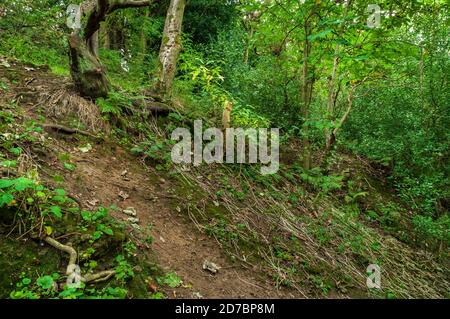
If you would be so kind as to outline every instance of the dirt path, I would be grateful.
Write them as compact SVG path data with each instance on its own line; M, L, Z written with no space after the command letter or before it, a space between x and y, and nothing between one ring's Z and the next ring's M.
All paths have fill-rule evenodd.
M122 209L133 207L137 212L143 236L151 235L154 239L151 249L157 260L157 264L168 272L176 272L190 288L179 288L169 291L169 298L192 298L201 296L205 298L289 298L300 297L287 290L277 290L269 280L263 279L264 275L248 269L237 263L232 263L225 255L216 241L200 232L191 221L176 210L177 199L170 195L174 187L170 181L162 179L157 172L141 163L123 150L107 144L94 145L93 149L87 153L80 152L70 142L60 139L60 135L54 135L56 152L69 152L76 165L76 169L70 176L66 176L65 188L79 199L85 207L115 205ZM46 68L33 67L10 61L11 68L0 67L0 77L10 88L4 97L6 100L17 99L27 117L37 118L35 113L38 103L38 92L49 91L63 87L61 79L50 74ZM216 276L202 269L205 260L215 263L222 267ZM112 212L114 217L125 220L129 217L121 212ZM124 200L118 194L122 192L130 197ZM148 250L141 253L148 254ZM126 169L127 174L123 174Z
M176 272L183 280L185 284L192 284L192 289L173 289L171 298L191 298L200 296L207 298L292 298L296 297L289 292L277 289L269 282L238 264L232 264L221 251L219 245L212 239L201 233L194 225L187 222L185 218L172 207L176 207L175 199L170 199L171 182L163 179L155 172L147 171L140 163L120 149L115 152L115 158L108 154L97 145L92 151L86 154L77 154L77 168L74 174L74 183L65 186L76 194L83 203L89 201L107 206L114 204L123 209L130 207L135 208L143 232L150 232L154 240L152 247L159 265L169 272ZM213 275L201 268L205 259L222 267L218 274ZM116 212L114 217L122 219L128 218L125 214ZM124 200L118 195L121 193L130 197Z

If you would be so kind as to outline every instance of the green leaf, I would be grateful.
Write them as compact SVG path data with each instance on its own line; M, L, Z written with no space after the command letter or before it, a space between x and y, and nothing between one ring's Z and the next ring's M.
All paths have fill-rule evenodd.
M319 38L320 38L324 37L332 32L332 29L329 29L322 31L316 34L311 35L307 38L311 41L313 41Z
M0 196L0 207L2 207L2 206L10 204L14 199L14 198L11 194L7 193Z
M66 194L66 191L63 189L55 189L54 191L56 195L63 196L67 195Z
M22 177L15 180L15 190L18 191L22 191L26 189L30 188L34 185L34 181L31 180L26 178L25 178Z
M92 237L94 241L100 239L102 236L102 232L100 231L95 231L92 236Z
M42 288L46 290L47 290L53 287L53 285L54 281L52 277L47 275L48 276L44 276L37 279L36 284Z
M158 283L165 285L166 285L172 288L176 288L182 285L183 281L180 279L176 273L170 273L165 276L161 278L157 278Z
M83 219L83 220L88 221L92 220L91 219L91 213L87 211L83 211L82 210L81 215Z
M97 226L97 230L102 232L108 235L112 236L113 234L113 232L111 228L107 227L103 224L98 224Z
M36 196L42 198L46 196L47 195L43 192L39 191L37 193L36 191Z
M68 163L64 163L64 168L70 171L74 171L75 169L75 165Z
M59 203L63 203L66 202L66 197L64 196L54 196L53 195L52 200Z
M2 161L0 164L2 166L8 168L12 168L16 167L17 163L18 162L14 161L6 160L7 161Z
M19 146L18 148L12 147L14 148L10 148L9 150L13 155L18 156L22 153L22 150Z
M31 279L27 278L23 278L22 281L23 284L25 285L29 285L31 283Z
M58 218L62 218L61 207L57 206L52 206L50 209L50 210L53 214L54 215Z
M7 188L15 184L15 180L1 179L0 182L0 189Z

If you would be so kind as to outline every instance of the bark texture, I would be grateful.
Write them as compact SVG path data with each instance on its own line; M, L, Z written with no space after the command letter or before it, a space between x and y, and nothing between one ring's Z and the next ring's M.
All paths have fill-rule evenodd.
M184 13L186 4L186 0L171 0L167 13L164 30L162 42L159 55L160 63L158 78L156 85L156 94L164 98L168 97L171 91L176 72L176 64L181 48L181 35Z
M71 73L76 89L84 96L92 98L105 97L108 93L110 85L106 77L106 71L98 56L98 36L101 22L105 20L107 15L119 9L133 7L141 7L150 5L153 1L151 0L140 1L124 0L86 0L81 5L81 15L87 17L86 25L83 28L83 36L80 35L82 29L75 29L73 33L69 36L69 56L71 69Z

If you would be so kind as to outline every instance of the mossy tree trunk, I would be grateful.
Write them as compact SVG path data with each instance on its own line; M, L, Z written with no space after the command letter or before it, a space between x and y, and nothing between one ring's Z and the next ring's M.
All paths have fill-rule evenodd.
M134 0L87 0L82 3L81 8L83 17L87 17L85 25L82 26L83 32L79 29L75 29L73 33L69 36L69 54L72 78L76 88L81 95L92 98L104 97L107 96L110 86L106 77L106 71L99 58L98 53L98 35L100 27L100 23L106 19L107 15L119 9L134 7L143 7L151 4L153 0L138 1Z

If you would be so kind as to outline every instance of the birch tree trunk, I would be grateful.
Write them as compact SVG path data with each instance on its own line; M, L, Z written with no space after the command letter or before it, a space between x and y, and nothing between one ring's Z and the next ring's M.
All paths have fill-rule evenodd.
M165 22L162 42L159 55L160 63L158 75L158 78L155 89L157 95L165 99L170 96L174 79L176 72L176 64L181 48L181 35L184 13L186 4L186 0L171 0L170 3Z

